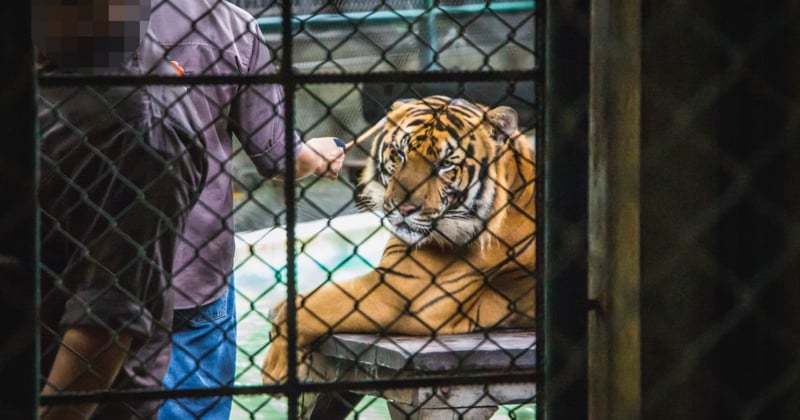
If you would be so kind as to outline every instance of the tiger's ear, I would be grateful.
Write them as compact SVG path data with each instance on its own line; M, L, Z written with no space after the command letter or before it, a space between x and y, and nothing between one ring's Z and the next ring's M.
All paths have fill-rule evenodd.
M496 131L498 141L505 142L507 138L514 135L518 129L518 113L513 108L506 106L499 106L487 112L487 119Z
M392 111L396 110L413 102L417 100L409 98L408 98L404 99L399 99L392 103L390 107L390 111Z

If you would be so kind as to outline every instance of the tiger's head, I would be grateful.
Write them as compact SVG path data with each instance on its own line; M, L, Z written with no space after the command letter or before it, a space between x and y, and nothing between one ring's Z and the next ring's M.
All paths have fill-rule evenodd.
M467 244L478 236L497 213L496 203L508 199L509 191L507 171L499 168L500 157L508 147L522 137L518 129L518 115L511 107L502 106L492 109L460 99L454 99L443 96L432 96L425 99L395 102L386 116L383 128L378 132L373 143L370 159L361 175L356 197L358 207L363 210L383 211L395 235L408 244L419 246L431 243L455 247Z

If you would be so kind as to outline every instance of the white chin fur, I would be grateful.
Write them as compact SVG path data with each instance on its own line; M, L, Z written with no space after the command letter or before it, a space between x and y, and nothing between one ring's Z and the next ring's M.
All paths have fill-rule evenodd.
M393 232L397 237L412 246L417 246L432 242L438 243L443 246L463 246L478 236L483 228L483 222L479 219L461 220L445 219L438 220L436 228L426 235L418 231L412 230L404 226L398 227L397 224L402 220L392 220Z
M410 246L421 245L428 241L427 237L420 233L404 228L400 228L394 227L393 232L396 236Z
M447 219L440 220L437 226L436 232L437 236L441 236L440 241L445 244L450 244L458 246L462 246L468 243L480 234L484 225L482 220L475 218L465 220L461 219L457 220Z

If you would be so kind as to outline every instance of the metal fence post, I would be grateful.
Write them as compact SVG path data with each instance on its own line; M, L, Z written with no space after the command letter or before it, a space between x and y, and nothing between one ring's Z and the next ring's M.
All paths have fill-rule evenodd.
M591 22L589 122L589 224L588 228L589 298L597 303L589 316L588 335L589 417L593 419L636 419L641 417L641 337L639 292L640 288L640 114L641 70L641 6L639 0L597 0L592 3Z
M540 136L538 147L540 178L544 180L539 184L543 207L539 224L543 232L542 247L539 311L541 345L540 356L543 373L540 377L538 402L539 418L550 420L586 418L586 306L586 278L587 156L588 28L588 1L552 2L545 3L546 27L544 39L545 45L545 95L544 136Z
M36 109L34 89L32 46L30 40L30 2L3 2L0 11L2 34L0 40L0 122L5 138L0 156L0 189L3 193L3 204L0 208L0 278L3 282L0 297L0 313L6 327L0 357L0 375L2 382L0 389L0 418L30 419L36 416L38 379L36 339L38 329L35 320L35 305L37 281L36 253L38 237L36 210L35 185L37 162L35 124Z
M296 201L294 188L295 170L294 130L295 92L297 84L293 76L293 52L291 19L292 15L292 5L290 0L283 0L282 5L282 50L280 74L283 78L283 86L285 94L285 137L286 151L285 162L284 195L286 202L286 230L287 286L288 370L287 389L288 407L287 414L290 419L299 418L299 402L300 394L297 375L298 362L297 357L297 336L296 299L297 293L295 236L296 216Z

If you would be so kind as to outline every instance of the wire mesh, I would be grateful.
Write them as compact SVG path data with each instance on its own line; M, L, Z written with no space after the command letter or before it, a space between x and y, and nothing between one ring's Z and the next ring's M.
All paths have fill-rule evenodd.
M411 418L433 414L470 418L532 418L535 399L534 273L535 267L534 138L537 121L538 54L534 46L536 14L534 2L421 1L305 2L237 2L247 13L226 2L153 1L150 34L183 75L134 74L113 76L39 73L42 91L65 90L99 98L116 123L131 121L107 95L108 89L123 89L136 95L153 90L184 93L172 102L153 101L168 122L178 104L191 101L197 109L186 150L164 159L155 174L184 184L185 199L168 210L147 192L155 185L132 182L122 163L133 154L117 155L73 148L64 153L86 154L106 168L94 172L101 180L106 172L132 190L123 209L112 213L91 193L99 181L84 173L69 174L69 162L43 148L43 173L62 174L59 185L74 195L55 199L58 186L39 193L64 208L43 201L43 253L58 231L59 243L69 243L67 254L94 267L85 271L90 279L98 270L110 272L99 294L76 311L111 336L111 348L128 349L128 360L136 359L130 377L151 379L149 383L115 383L111 390L85 393L66 391L41 397L45 408L82 402L101 402L101 416L119 408L125 417L152 416L140 402L172 403L169 418L216 418L218 406L232 403L230 418L360 417ZM409 99L407 111L430 120L425 124L395 112L376 136L349 149L338 180L309 176L295 183L292 176L302 141L325 136L353 140ZM69 212L102 221L100 232L115 231L125 214L142 218L151 213L163 228L158 234L138 229L132 255L124 256L116 246L73 234L61 223ZM143 310L164 311L152 316L154 328L135 336L130 348L124 342L133 322L108 322L94 307L119 292ZM142 260L172 287L155 282L142 295L125 286L123 273ZM54 285L68 299L81 288L66 280L70 267L44 261L44 285ZM384 159L401 159L419 167L415 171L395 169L409 179L382 183L375 171L387 171ZM367 209L356 202L383 199L362 193L367 183L394 191L396 202ZM222 347L234 348L236 364L230 380L221 377L214 352ZM149 258L143 250L177 241L175 265ZM40 109L72 125L67 98L41 104ZM214 339L195 347L175 338L188 328L204 332ZM164 351L172 353L169 379L177 360L186 366L179 377L160 381ZM440 201L420 212L420 191L433 185L442 190ZM42 350L50 358L65 343L59 327L43 329L54 338ZM369 290L353 292L347 280L358 276L379 279ZM146 128L125 127L138 147L156 135ZM286 154L265 157L264 137L287 146ZM429 156L425 144L408 145L413 133L444 149ZM73 127L74 138L94 141L95 127ZM42 294L42 308L63 308L51 291ZM409 289L403 271L420 269L418 285ZM511 234L503 224L510 213L524 227ZM101 251L126 261L120 269L107 265ZM177 163L195 164L193 177L176 170ZM394 125L410 132L404 137L386 137ZM394 263L381 265L382 254L401 253ZM445 315L428 316L444 302ZM153 28L167 20L172 32ZM223 321L235 311L235 328ZM426 236L437 238L438 243L424 245Z
M109 164L116 155L85 139L94 127L72 123L67 129L80 152L95 157L96 166L71 167L68 160L42 148L40 173L59 181L40 193L43 287L40 316L59 309L72 293L73 274L114 256L125 260L118 266L104 266L103 293L134 300L140 313L164 307L162 278L172 277L160 262L143 252L156 236L125 221L125 214L146 219L159 231L187 244L189 265L199 262L219 280L207 290L173 287L172 294L193 304L155 331L174 333L195 322L217 336L199 352L172 339L172 348L185 348L186 373L175 383L159 383L161 374L142 365L128 376L154 380L142 389L119 383L109 390L41 395L45 408L92 402L122 410L125 418L144 401L174 402L181 418L218 418L215 409L231 400L231 418L534 418L534 410L546 419L618 418L619 402L645 419L797 419L800 390L797 302L798 237L797 60L793 50L799 35L797 2L562 1L543 4L524 1L237 1L248 27L224 43L203 30L203 21L216 19L229 3L209 0L210 13L196 17L178 0L156 1L204 45L206 65L179 58L184 76L39 74L41 92L64 91L60 98L40 103L40 112L61 122L75 96L103 101L92 117L128 123L120 101L108 100L107 93L128 89L151 95L163 87L189 89L190 98L232 95L214 103L211 123L188 134L233 132L231 149L205 160L208 168L191 167L192 141L156 160L152 154L130 155L137 167L165 184L129 179L127 167ZM309 177L295 182L274 178L299 156L295 153L276 157L271 166L253 157L258 129L283 112L287 117L275 138L287 143L328 135L351 141L389 114L396 100L429 98L438 94L517 111L520 130L537 148L541 213L535 217L541 283L535 284L532 264L519 264L520 274L537 293L538 331L494 329L454 335L455 327L430 322L423 307L416 318L375 316L370 299L387 294L402 298L380 307L382 315L408 309L429 294L456 306L450 315L468 315L470 295L444 279L445 269L396 244L394 228L408 240L414 232L399 221L415 212L409 204L429 181L451 176L450 162L437 158L413 162L428 168L429 176L395 179L412 160L411 141L391 129L414 125L400 116L389 120L384 136L349 149L338 180ZM618 308L616 296L600 294L587 301L587 278L597 274L598 243L587 232L607 233L613 219L590 223L588 192L597 187L609 158L590 154L597 145L589 124L620 122L589 120L621 102L589 88L607 82L607 61L589 63L591 52L602 58L641 60L641 71L628 89L639 89L640 135L635 174L642 181L637 202L606 200L599 203L639 210L641 237L619 237L617 243L639 241L640 256L617 262L638 266L639 308ZM175 172L176 166L230 183L230 189L206 206L211 222L197 225L230 239L230 266L219 266L202 253L209 240L194 241L180 225L186 205L148 202L158 189L188 178ZM630 313L642 336L605 354L589 352L587 314L610 335L623 335L608 319ZM128 331L143 317L118 318L111 323L97 313L91 297L78 302L77 321L100 326L110 337L110 349L127 348ZM622 47L613 36L625 26L603 27L603 18L620 17L626 4L640 6L641 52ZM255 127L238 124L234 98L257 86L281 86L286 96L255 95L264 111ZM398 204L364 212L353 196L363 196L364 180L387 190L391 179ZM385 250L433 281L410 291L392 282L401 267L381 265ZM268 55L258 72L246 72L246 56L235 46L261 31ZM72 213L90 216L91 233L123 236L127 247L109 246L76 237ZM236 364L229 379L217 378L211 351L234 343ZM150 150L149 128L128 124L130 150ZM154 282L137 291L125 286L125 270L151 271ZM39 327L56 341L42 346L42 356L52 356L63 338L59 325ZM452 253L468 274L488 281L494 273ZM350 290L347 279L378 272L377 286ZM286 338L285 360L264 370L266 355ZM480 225L496 244L508 244L508 235L493 232L494 213ZM126 204L109 212L99 189L104 186ZM368 335L345 328L354 316L374 330ZM218 320L235 306L237 334ZM190 175L183 200L192 201L200 183ZM173 59L182 35L170 41L164 54ZM413 108L436 115L435 99ZM410 324L423 332L410 336L393 330ZM47 201L61 195L69 198L61 208ZM509 313L520 309L516 301L504 296ZM475 169L489 183L501 177ZM592 365L598 354L616 363ZM502 133L502 119L486 126ZM87 366L90 377L100 373L99 365ZM490 292L502 295L502 285L491 285ZM153 360L137 350L138 362ZM191 381L210 377L210 386ZM518 190L497 190L510 197ZM172 110L163 100L156 108Z

